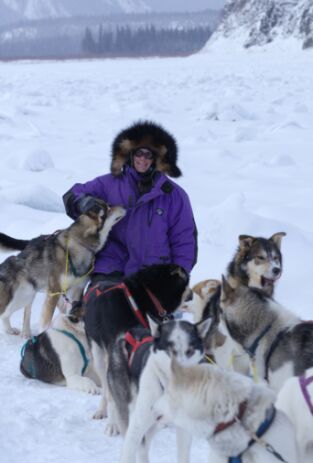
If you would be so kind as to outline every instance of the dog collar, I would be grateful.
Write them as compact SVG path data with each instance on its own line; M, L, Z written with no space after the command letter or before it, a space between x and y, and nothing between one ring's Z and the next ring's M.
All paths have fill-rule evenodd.
M231 420L227 422L222 422L217 425L213 433L213 435L215 435L223 431L237 422L241 420L243 416L247 406L247 401L246 401L239 403L239 410L237 415Z
M147 293L151 299L154 305L157 310L158 314L160 317L160 318L164 320L167 315L167 312L163 307L160 302L157 298L152 292L149 288L145 287L145 289Z

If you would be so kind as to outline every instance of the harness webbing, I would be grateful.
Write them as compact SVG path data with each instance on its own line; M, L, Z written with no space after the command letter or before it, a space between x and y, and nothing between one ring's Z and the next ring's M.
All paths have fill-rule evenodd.
M74 336L71 332L64 330L55 328L51 328L55 331L62 333L67 336L71 339L76 343L78 347L83 360L83 366L81 372L82 377L85 372L88 365L89 361L88 357L87 357L85 349L83 345L79 340L79 339Z
M278 345L281 341L284 336L289 329L289 327L288 327L278 333L275 339L271 345L269 350L265 359L265 373L264 378L268 383L268 376L269 364L271 357Z
M313 415L313 405L312 400L309 393L307 386L312 383L313 383L313 376L306 378L305 375L303 375L299 377L299 383L304 397L306 401L312 415Z
M139 308L127 285L123 281L113 286L102 291L99 287L99 283L89 288L84 297L84 302L88 302L87 301L89 297L92 292L95 292L95 296L97 297L114 290L119 289L123 291L131 309L138 320L143 327L149 329L148 323ZM160 317L163 318L165 317L167 313L155 295L147 288L145 288L146 291L153 303Z
M250 440L246 449L240 454L234 457L230 457L228 460L228 463L242 463L242 457L245 452L253 445L257 443L264 445L266 451L270 453L281 462L287 463L279 453L275 451L275 449L269 444L263 441L260 441L260 438L265 434L272 424L275 418L276 414L276 410L273 405L268 411L267 415L265 419L261 424L256 432L254 437Z
M151 336L146 336L139 340L137 339L128 331L127 333L126 331L124 338L130 345L132 349L129 355L128 363L128 367L130 368L132 364L135 355L138 349L143 345L147 343L152 343L153 341L153 337Z

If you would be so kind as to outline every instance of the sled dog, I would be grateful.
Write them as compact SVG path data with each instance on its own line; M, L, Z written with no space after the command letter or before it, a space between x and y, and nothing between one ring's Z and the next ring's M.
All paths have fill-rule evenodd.
M94 418L99 419L106 416L107 400L107 382L108 350L113 345L120 334L138 325L148 329L147 314L160 321L168 318L181 304L188 291L189 278L185 270L176 264L157 264L146 267L130 276L125 277L122 282L110 288L106 288L99 282L90 287L84 297L85 313L85 324L87 336L90 340L92 353L95 363L95 368L100 379L103 392L102 400Z
M142 327L137 327L119 338L110 353L108 376L110 392L114 400L118 427L125 436L121 459L121 463L149 462L149 446L155 432L160 425L160 415L153 410L155 402L164 394L169 379L171 356L175 357L182 365L190 365L199 363L203 356L202 340L210 326L211 322L207 320L196 325L192 324L187 321L175 320L156 325L152 323L152 338L150 332ZM187 456L180 453L189 443L189 439L178 433L177 457L179 463L188 462ZM126 353L129 344L131 343L130 356ZM144 343L142 339L148 339Z
M173 357L171 365L171 375L164 394L156 403L154 409L156 414L164 414L170 421L193 435L206 439L210 446L209 463L228 463L232 462L253 463L276 463L280 460L268 450L275 451L281 457L281 461L292 463L298 463L297 448L294 429L286 415L272 406L276 395L271 389L264 385L256 385L251 379L237 373L221 370L217 366L205 364L183 367ZM265 447L255 440L255 435L271 446L270 449Z
M233 289L224 277L223 279L220 306L229 332L232 338L241 345L248 354L255 365L258 379L266 379L277 392L289 377L302 375L305 370L313 366L313 322L302 322L298 317L268 296L261 290L243 286Z
M98 206L86 214L80 215L76 221L66 229L57 232L48 236L41 236L30 241L22 252L15 256L10 256L0 266L0 316L4 325L6 332L12 334L16 334L20 332L10 324L10 316L15 311L25 306L22 334L26 337L30 337L30 320L31 306L36 293L40 291L46 291L47 295L42 313L41 324L42 329L46 329L52 319L55 307L61 294L65 293L68 289L73 288L74 300L79 300L89 275L92 270L95 254L102 248L113 225L125 215L125 210L120 207L109 208L107 204L100 200Z
M281 409L289 418L293 424L296 431L297 440L299 451L299 455L301 463L311 463L313 454L313 368L309 368L301 377L292 377L287 380L280 391L279 391L276 403L277 408Z
M96 385L100 383L94 371L90 350L85 332L82 307L81 303L74 303L72 308L68 314L61 314L55 318L50 328L42 333L27 340L22 349L22 358L20 364L20 369L23 375L29 378L40 380L49 383L65 385L70 388L94 394L100 394L100 388Z
M283 232L279 232L274 234L268 239L246 235L240 235L238 248L231 262L229 263L227 271L227 279L230 284L234 288L241 285L263 289L269 296L273 295L275 284L280 277L282 272L281 240L287 234Z

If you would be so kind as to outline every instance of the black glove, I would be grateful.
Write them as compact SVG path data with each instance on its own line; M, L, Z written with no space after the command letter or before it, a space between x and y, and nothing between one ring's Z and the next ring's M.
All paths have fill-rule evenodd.
M85 214L91 211L98 213L101 207L101 206L97 199L91 196L85 196L79 200L77 206L78 206L78 210L80 214Z

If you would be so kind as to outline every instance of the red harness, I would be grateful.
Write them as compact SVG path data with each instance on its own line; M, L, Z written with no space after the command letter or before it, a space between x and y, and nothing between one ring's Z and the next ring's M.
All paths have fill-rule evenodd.
M243 417L247 405L247 401L246 401L239 403L239 410L237 415L231 420L227 422L222 422L217 425L213 433L215 435L218 433L223 431L229 427L234 424Z
M123 290L127 300L134 314L140 323L143 327L149 329L148 323L147 322L136 303L136 302L129 289L125 283L122 282L109 288L103 291L98 288L99 283L89 288L84 296L83 300L86 303L92 292L95 291L95 296L98 297L106 293L114 290L119 289ZM145 287L146 291L153 303L160 317L163 318L167 315L166 311L162 306L160 302L157 298L149 289Z
M132 335L130 331L126 332L124 338L128 343L131 347L131 351L129 355L128 362L128 367L130 368L134 358L136 352L140 347L146 343L152 343L153 341L153 337L151 336L146 336L141 339L142 340L135 339L133 335Z

